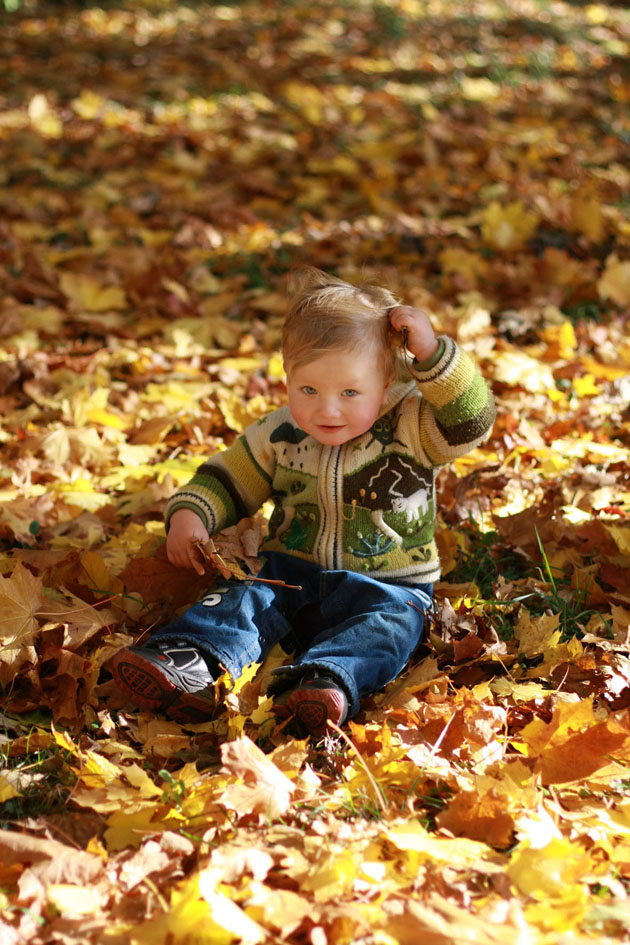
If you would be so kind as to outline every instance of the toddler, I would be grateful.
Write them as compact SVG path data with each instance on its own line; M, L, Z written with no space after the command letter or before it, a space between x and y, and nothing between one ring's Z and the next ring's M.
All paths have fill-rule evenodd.
M319 737L327 731L327 719L339 726L358 712L360 698L385 686L401 672L422 637L424 617L431 606L433 582L440 576L435 539L435 477L441 466L477 446L487 437L495 417L493 397L470 357L448 336L436 337L426 313L398 303L389 291L372 286L356 287L317 270L307 270L297 284L284 325L282 343L289 403L249 426L230 448L205 460L189 483L169 500L166 511L167 555L172 564L204 572L197 543L257 511L270 497L275 505L261 549L263 567L257 576L301 586L297 589L258 582L223 582L211 588L206 596L141 646L125 647L114 659L113 672L120 687L137 705L161 711L180 721L211 717L215 707L214 681L225 670L236 680L248 663L262 661L276 641L294 655L292 664L276 669L270 691L303 732ZM404 336L408 355L396 353L395 335Z

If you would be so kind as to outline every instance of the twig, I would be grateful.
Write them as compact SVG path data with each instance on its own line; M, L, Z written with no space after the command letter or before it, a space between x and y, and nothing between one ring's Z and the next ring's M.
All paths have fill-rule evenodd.
M79 613L87 609L91 609L95 607L100 606L122 596L121 594L117 593L108 598L98 601L93 604L84 603L82 607L73 610L56 612L52 612L36 611L33 616L64 617Z
M388 805L384 793L373 777L361 753L357 747L345 732L338 726L329 719L327 719L327 725L343 738L349 747L354 751L370 782L374 790L377 804L382 812L385 812Z
M426 612L424 611L416 605L410 600L407 600L406 603L411 606L419 612L425 617L426 617Z
M157 901L166 914L170 911L170 906L161 892L157 887L154 882L145 876L142 882L153 894L156 898Z
M239 575L235 575L234 572L231 572L233 576L245 581L258 581L291 589L302 590L302 586L289 584L281 580L275 579L265 579L258 577L249 575L245 575L241 578Z
M144 638L148 634L149 634L158 621L156 620L146 628L140 632L140 633L134 640L134 646L137 646L140 640Z
M443 741L454 718L456 713L454 712L449 718L438 738L433 745L430 751L429 756L421 768L421 772L425 771L429 763L436 755Z

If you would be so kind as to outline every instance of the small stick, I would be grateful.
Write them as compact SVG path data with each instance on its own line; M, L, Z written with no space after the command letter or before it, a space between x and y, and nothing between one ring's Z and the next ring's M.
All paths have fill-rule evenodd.
M386 800L381 789L375 780L368 767L360 751L343 730L329 719L326 719L327 725L343 738L350 748L354 751L370 782L374 790L377 803L382 813L386 810L387 804Z
M419 612L425 617L426 617L426 612L424 611L416 605L410 600L407 600L406 603L411 606Z
M258 577L249 575L245 575L240 579L246 581L258 581L291 589L302 590L302 586L289 584L281 580L275 579L265 579ZM233 576L239 577L232 572L231 572Z
M93 604L89 604L84 602L84 606L73 610L58 612L52 612L36 611L34 616L64 617L79 613L86 609L90 609L112 601L117 598L123 596L119 593L117 593L108 598L98 601ZM88 589L94 592L99 592L98 589L93 589Z

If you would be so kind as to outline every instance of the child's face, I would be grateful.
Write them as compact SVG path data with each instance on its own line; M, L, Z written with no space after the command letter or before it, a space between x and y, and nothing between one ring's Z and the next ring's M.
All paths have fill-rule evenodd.
M287 382L289 406L293 418L299 427L324 445L340 445L366 432L378 417L382 404L391 384L391 378L386 375L374 352L369 350L352 353L333 350L302 366L287 369Z

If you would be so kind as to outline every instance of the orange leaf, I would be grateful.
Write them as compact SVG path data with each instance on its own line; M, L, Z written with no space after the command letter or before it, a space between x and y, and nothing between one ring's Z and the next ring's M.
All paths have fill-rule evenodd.
M551 721L547 724L539 718L535 719L522 730L521 737L527 746L530 757L538 757L537 767L540 771L543 784L554 784L575 781L589 776L609 764L611 759L627 762L630 758L630 725L626 719L622 722L612 717L600 722L595 719L592 700L577 702L560 702L555 708Z

